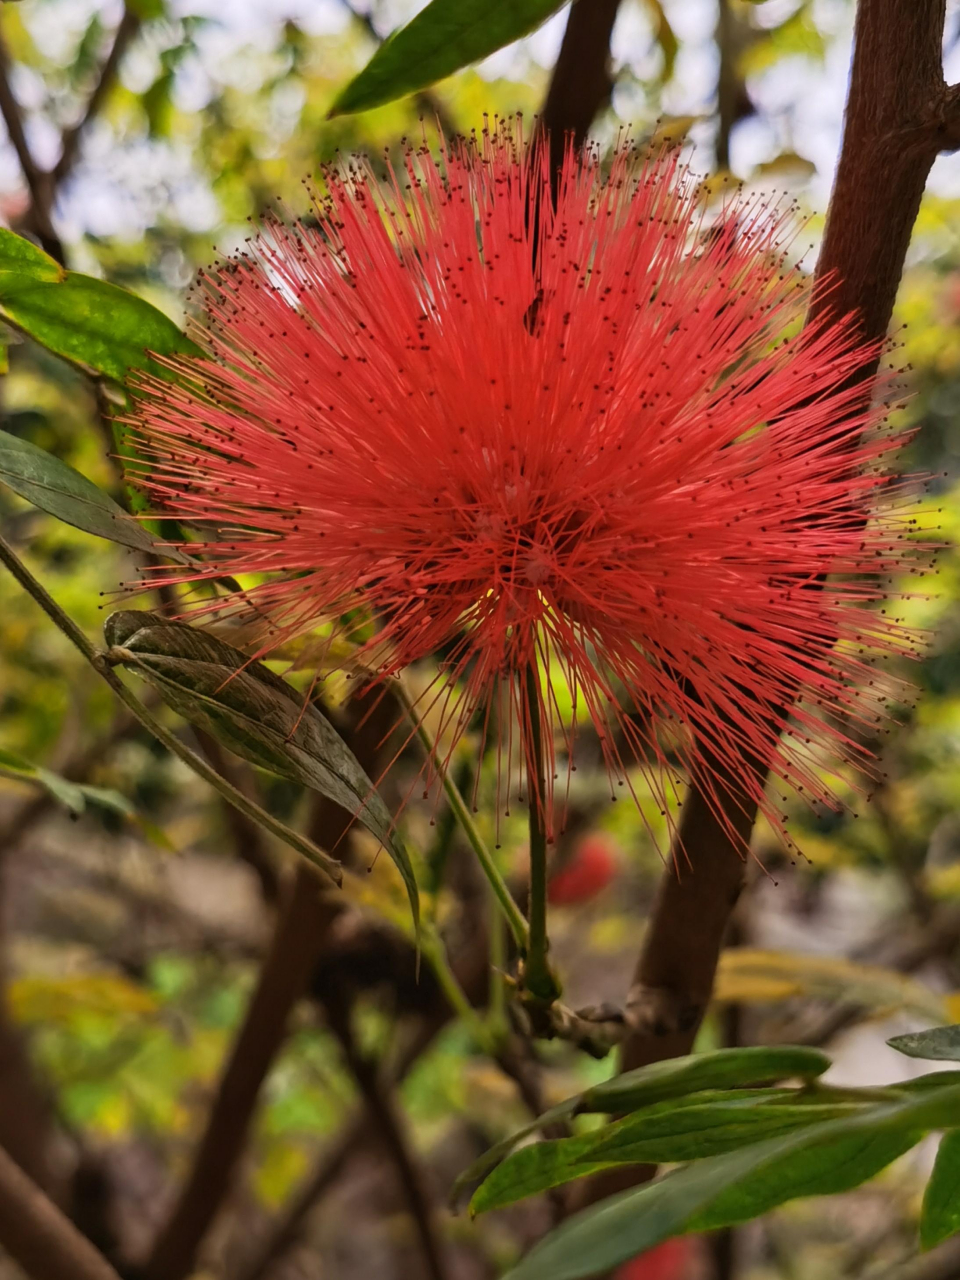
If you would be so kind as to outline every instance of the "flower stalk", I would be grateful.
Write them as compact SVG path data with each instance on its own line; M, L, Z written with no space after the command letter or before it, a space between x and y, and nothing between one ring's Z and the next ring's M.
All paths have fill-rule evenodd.
M547 932L547 801L545 781L543 730L540 711L540 692L536 667L531 663L524 675L523 718L528 778L530 881L528 912L530 937L523 970L523 984L527 997L542 1005L551 1005L560 996L560 986L551 970L548 957L549 943Z
M438 751L402 682L396 681L393 690L413 726L427 758L439 778L456 819L476 856L502 914L521 953L526 954L529 944L529 930L528 925L474 821L466 803L449 771L440 759Z

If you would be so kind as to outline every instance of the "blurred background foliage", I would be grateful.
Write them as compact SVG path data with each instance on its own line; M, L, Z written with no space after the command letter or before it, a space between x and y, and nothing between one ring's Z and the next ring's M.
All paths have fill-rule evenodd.
M0 581L0 1129L26 1125L41 1179L131 1278L176 1196L256 978L278 901L274 851L254 851L212 793L121 714L104 686L6 574ZM543 101L567 12L529 38L423 93L365 114L326 120L331 100L387 33L419 7L406 0L127 0L23 0L0 7L0 65L68 265L136 290L181 323L190 310L187 289L198 268L237 248L263 210L309 211L304 180L341 154L366 153L375 169L403 135L477 128L484 114L534 113ZM867 805L868 780L846 777L848 813L794 812L793 832L806 857L792 860L760 829L750 891L742 902L703 1044L807 1039L836 1053L835 1080L891 1080L912 1066L883 1047L887 1034L960 1017L960 514L960 165L939 161L918 222L897 310L906 417L918 428L906 465L934 475L929 498L948 548L904 608L931 633L928 654L910 673L920 695L881 748L884 777ZM456 1277L493 1276L548 1225L551 1203L535 1201L474 1226L441 1208L451 1176L487 1143L522 1123L533 1100L560 1097L613 1069L550 1044L522 1068L485 1059L461 1025L447 1026L403 1062L412 1017L429 1020L434 995L427 975L417 984L409 946L388 930L360 954L347 937L335 975L356 983L352 1048L332 1032L316 1001L302 1001L269 1076L239 1173L204 1244L197 1274L207 1277L418 1277L423 1269L409 1204L362 1111L372 1104L355 1053L400 1077L398 1118ZM612 40L612 93L592 133L606 147L624 130L689 146L693 168L795 196L808 219L797 242L816 244L838 143L852 22L852 0L623 0ZM692 1241L635 1264L630 1280L958 1276L960 1249L945 1245L941 1271L913 1271L913 1230L928 1152L922 1147L877 1182L834 1204L800 1202L721 1240ZM580 772L571 837L558 849L551 929L571 1004L622 1000L660 863L650 831L630 804L610 805L601 770ZM4 429L55 453L122 500L124 489L102 400L91 381L12 333L0 395ZM92 635L139 568L128 552L74 531L0 489L0 526L71 615ZM415 803L406 819L454 959L468 944L476 894L441 818ZM0 218L13 229L41 234L15 145L0 144ZM396 917L391 869L386 859L348 891L364 920ZM270 809L286 817L304 811L298 788L265 775L254 779ZM524 851L523 820L501 819L504 868L520 882ZM103 789L79 805L70 782ZM654 834L665 825L651 804L644 813ZM295 1230L278 1245L278 1230L292 1212Z

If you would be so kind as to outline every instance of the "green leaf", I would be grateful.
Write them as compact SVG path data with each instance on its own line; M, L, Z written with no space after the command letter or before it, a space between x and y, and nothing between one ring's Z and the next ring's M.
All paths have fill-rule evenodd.
M70 813L77 816L84 812L88 802L130 818L136 818L135 810L129 801L118 791L73 782L54 772L34 764L15 753L0 748L0 774L42 786Z
M486 1212L603 1169L625 1164L672 1163L715 1156L775 1135L831 1118L839 1118L854 1113L864 1104L804 1102L799 1090L738 1090L703 1093L654 1105L603 1128L576 1137L547 1141L523 1147L505 1160L478 1189L470 1204L471 1213Z
M887 1042L891 1047L908 1056L928 1060L941 1060L960 1061L960 1024L930 1029L922 1032L906 1034L891 1038Z
M934 1166L924 1194L920 1223L920 1236L922 1247L927 1250L960 1231L960 1128L946 1132L940 1142Z
M790 1148L767 1159L735 1181L725 1186L711 1203L687 1222L686 1231L707 1231L752 1220L791 1199L845 1192L863 1184L915 1145L923 1135L923 1130L898 1127L873 1129L868 1122L862 1132L841 1134L828 1122L820 1134L810 1137L811 1131L802 1132Z
M672 77L679 49L679 42L666 14L662 0L644 0L654 27L654 37L661 50L663 57L663 66L660 78L665 84Z
M0 228L0 297L11 286L33 283L49 283L62 281L66 274L65 269L32 242L6 229Z
M180 563L189 563L189 558L177 549L156 543L147 530L93 483L66 463L29 442L0 430L0 482L40 509L81 530L136 550L154 553Z
M722 1050L686 1056L648 1065L615 1077L589 1089L582 1095L579 1110L610 1113L632 1111L659 1101L706 1089L724 1089L762 1084L792 1077L808 1079L821 1075L830 1066L830 1059L819 1050L802 1046L764 1047L760 1046Z
M915 1143L923 1132L943 1126L960 1106L960 1086L922 1092L901 1102L868 1108L853 1118L829 1121L683 1167L654 1182L613 1197L572 1217L531 1251L504 1280L581 1280L604 1272L673 1235L716 1228L748 1220L795 1196L832 1193L859 1185Z
M100 279L67 271L60 281L40 281L26 273L21 279L10 271L0 284L0 316L41 344L90 373L123 381L130 370L145 370L162 375L164 369L151 355L200 354L199 348L163 313L135 294Z
M111 661L130 668L157 688L166 703L191 722L202 726L234 753L270 771L295 780L323 794L357 817L382 843L402 874L415 922L419 916L418 889L409 855L398 835L388 809L351 751L327 719L303 695L263 665L205 631L144 611L122 611L109 616L104 629ZM331 869L340 865L330 858Z
M785 1046L728 1049L676 1058L642 1067L594 1087L559 1104L516 1133L498 1143L466 1168L454 1182L450 1198L454 1204L467 1187L485 1178L523 1139L555 1122L586 1112L612 1113L631 1111L659 1102L709 1089L722 1089L755 1085L793 1076L808 1079L822 1074L830 1065L830 1059L819 1050L805 1047Z
M433 0L418 15L383 42L365 68L341 91L329 112L329 117L367 110L424 87L532 32L562 5L562 0Z

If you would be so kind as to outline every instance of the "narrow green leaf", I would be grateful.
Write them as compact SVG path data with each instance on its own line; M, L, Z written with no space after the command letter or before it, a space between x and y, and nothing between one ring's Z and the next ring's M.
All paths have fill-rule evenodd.
M88 803L110 810L136 821L137 816L133 806L122 794L117 791L71 781L8 750L0 749L0 774L42 786L65 808L76 817L84 812Z
M696 1161L644 1186L613 1197L572 1217L533 1249L504 1280L579 1280L603 1273L673 1235L716 1228L746 1220L796 1196L829 1193L859 1185L916 1142L922 1133L943 1126L960 1106L960 1086L922 1092L903 1101L869 1108L849 1119L832 1120L712 1158Z
M869 1124L864 1131L848 1134L831 1133L831 1124L825 1124L822 1135L807 1142L803 1133L793 1148L749 1171L735 1182L724 1187L710 1205L687 1222L687 1231L707 1231L752 1220L791 1199L845 1192L863 1184L915 1145L923 1135L923 1130L896 1128L871 1130Z
M365 68L341 91L329 112L330 117L367 110L427 86L488 55L535 30L562 5L563 0L433 0L421 12L382 43Z
M787 1046L728 1049L677 1058L649 1065L624 1074L562 1102L521 1130L497 1144L471 1164L456 1180L450 1196L454 1204L466 1188L484 1178L525 1138L558 1120L564 1120L578 1113L612 1113L634 1111L658 1102L711 1089L744 1087L795 1076L808 1079L823 1074L831 1060L819 1050L804 1047Z
M467 1167L454 1181L448 1202L455 1207L468 1188L482 1180L526 1138L552 1124L567 1121L575 1114L581 1095L575 1095L543 1113L527 1125L491 1147Z
M131 369L163 373L162 367L149 355L199 354L199 348L165 315L139 296L102 280L68 271L61 280L39 281L29 275L21 279L11 272L0 278L0 316L50 350L87 371L122 381Z
M762 1084L792 1077L808 1079L821 1075L830 1066L830 1059L819 1050L800 1046L766 1047L761 1046L722 1050L691 1055L653 1064L622 1074L589 1089L582 1096L579 1110L611 1113L632 1111L659 1101L706 1089L723 1089Z
M157 544L146 529L92 482L67 464L29 442L0 430L0 482L40 509L81 530L136 550L155 553L179 563L189 563L189 558L177 549Z
M112 660L130 668L157 688L166 702L191 722L201 725L232 751L255 764L317 790L356 816L384 845L403 877L415 922L419 915L418 889L409 855L398 835L388 809L351 751L327 719L303 695L263 665L205 631L143 611L122 611L109 616L104 629ZM331 858L331 870L339 865Z
M920 1224L920 1236L922 1248L928 1249L960 1231L960 1128L947 1131L941 1139L933 1169L924 1194Z
M471 1213L485 1212L592 1173L618 1165L675 1163L714 1156L829 1119L839 1119L859 1112L865 1104L802 1102L797 1090L743 1091L726 1094L704 1094L658 1104L596 1131L573 1138L544 1142L521 1148L502 1163L480 1187L471 1202Z
M7 750L0 749L0 774L44 787L68 812L76 816L84 812L86 802L82 789L76 784Z
M928 1060L941 1060L960 1061L960 1024L935 1028L917 1033L906 1034L891 1038L887 1042L891 1047L908 1056Z

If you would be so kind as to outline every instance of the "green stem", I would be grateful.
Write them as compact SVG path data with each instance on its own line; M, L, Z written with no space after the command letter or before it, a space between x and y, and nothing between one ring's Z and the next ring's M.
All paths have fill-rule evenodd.
M477 857L518 947L523 954L527 951L529 930L527 924L480 833L458 788L440 759L435 745L417 713L413 703L400 680L390 686L398 700L404 708L429 760L442 782L448 801L467 840Z
M432 969L444 994L455 1013L470 1030L479 1046L490 1053L495 1050L494 1036L491 1030L473 1007L450 965L441 939L432 926L424 925L421 932L420 943L423 955Z
M535 667L531 665L525 675L525 729L528 736L525 743L528 779L530 880L528 912L530 936L524 970L524 987L539 1002L550 1004L560 995L560 988L549 966L546 916L547 910L547 856L546 801L539 685Z
M504 923L496 909L495 899L489 924L490 934L490 975L489 1004L487 1024L496 1038L502 1038L508 1030L506 973L507 959L506 937L504 927Z
M185 764L208 783L232 806L286 843L339 885L342 879L340 864L310 841L271 815L229 783L202 758L183 743L158 721L117 675L103 653L96 649L84 633L32 575L6 541L0 536L0 560L24 589L42 608L58 628L76 647L144 727Z

